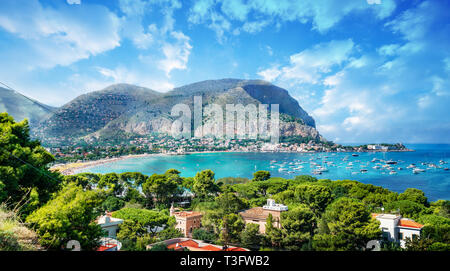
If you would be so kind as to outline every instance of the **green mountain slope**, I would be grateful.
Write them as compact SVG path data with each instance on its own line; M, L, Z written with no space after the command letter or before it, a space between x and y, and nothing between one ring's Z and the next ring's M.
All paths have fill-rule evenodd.
M0 112L7 112L14 117L15 120L20 121L26 118L30 123L32 127L47 118L56 108L43 104L12 90L0 87Z

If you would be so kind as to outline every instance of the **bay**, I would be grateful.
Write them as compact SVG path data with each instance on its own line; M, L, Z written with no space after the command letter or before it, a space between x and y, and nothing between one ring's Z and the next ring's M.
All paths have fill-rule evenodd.
M231 152L201 153L181 155L160 155L130 158L103 164L83 169L82 172L106 173L141 172L147 175L164 173L168 169L174 168L180 171L182 177L191 177L201 170L210 169L214 171L216 179L227 177L240 177L251 178L254 172L260 170L269 170L272 176L277 177L292 178L299 175L311 175L321 179L341 180L348 179L381 186L396 192L402 192L407 188L415 188L423 190L430 201L434 201L439 199L450 200L450 171L443 169L450 167L450 144L411 144L406 147L416 150L412 152L385 152L331 153L265 153ZM412 168L407 168L411 163L426 171L416 174L412 173ZM388 169L385 161L394 161L398 164L389 165L393 169ZM321 175L313 175L314 171L318 172L321 166L322 170ZM444 160L445 164L439 162Z

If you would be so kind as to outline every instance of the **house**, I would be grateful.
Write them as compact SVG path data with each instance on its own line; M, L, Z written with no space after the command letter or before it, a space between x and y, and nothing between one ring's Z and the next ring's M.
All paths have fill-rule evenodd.
M239 213L243 219L245 223L253 223L259 225L259 232L263 234L265 233L266 221L270 214L272 214L274 224L273 226L277 228L281 228L281 212L288 211L288 207L284 205L280 204L276 204L273 199L268 199L267 204L262 207L257 207L246 210Z
M173 239L166 240L162 242L167 246L168 249L172 249L176 251L182 251L186 248L190 251L249 251L248 249L239 247L232 246L224 247L212 244L206 243L202 241L189 238L175 238ZM154 245L162 243L160 241L159 243L151 244L147 246L147 250L151 249Z
M97 219L97 224L106 232L107 232L109 238L116 238L116 234L118 229L118 226L123 223L123 219L115 218L111 217L111 213L105 211L105 215L101 216Z
M392 242L396 242L400 243L401 247L405 248L405 242L407 238L412 239L420 236L423 225L418 223L413 220L406 218L402 218L402 215L388 214L379 214L373 213L371 217L380 221L380 227L383 233L383 239Z
M382 146L377 144L375 145L367 145L367 149L370 150L381 150L382 148Z
M203 215L199 212L189 211L176 211L172 203L172 205L170 209L170 216L174 216L176 220L176 223L175 228L179 230L183 233L185 237L192 237L192 234L193 230L201 227L201 220Z

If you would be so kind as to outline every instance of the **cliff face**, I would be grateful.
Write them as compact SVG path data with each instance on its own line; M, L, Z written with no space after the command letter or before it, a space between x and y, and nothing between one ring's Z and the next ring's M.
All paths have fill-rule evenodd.
M132 85L124 84L113 85L102 90L82 95L57 110L47 119L43 121L33 130L35 135L43 141L65 141L69 142L80 139L98 140L123 137L123 135L130 135L169 134L171 130L171 125L174 119L170 115L172 107L180 103L188 105L193 115L194 96L201 96L203 109L212 104L217 104L221 106L225 118L225 108L227 104L241 104L245 106L251 104L257 106L261 104L279 104L281 136L298 136L322 139L315 128L314 119L305 112L296 100L289 95L288 91L261 80L222 79L204 81L180 87L166 93L161 93L148 89ZM214 116L204 113L204 120L214 120Z

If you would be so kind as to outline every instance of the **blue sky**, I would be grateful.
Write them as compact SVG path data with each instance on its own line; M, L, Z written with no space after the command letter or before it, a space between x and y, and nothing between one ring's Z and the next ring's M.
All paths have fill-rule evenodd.
M197 1L151 0L2 0L0 6L0 80L25 94L45 103L59 106L81 94L103 88L111 84L125 82L163 91L189 83L209 79L232 78L264 79L287 89L315 119L319 130L327 139L339 142L431 142L450 143L450 1L380 0L290 0L201 0Z

